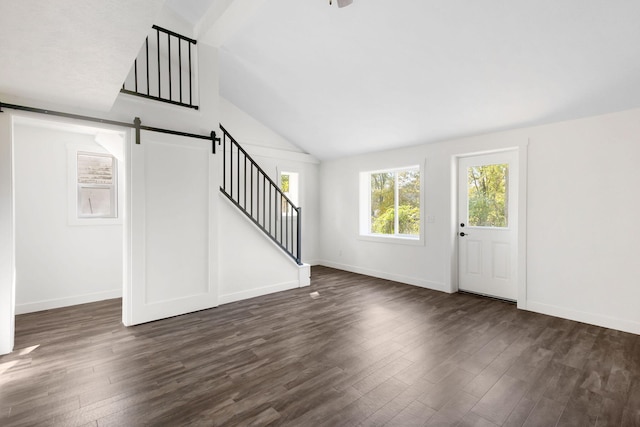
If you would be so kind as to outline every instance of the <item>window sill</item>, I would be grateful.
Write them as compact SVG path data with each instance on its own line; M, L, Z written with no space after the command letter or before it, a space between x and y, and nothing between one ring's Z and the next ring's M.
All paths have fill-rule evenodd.
M393 235L383 235L363 234L358 235L358 240L369 241L383 243L399 244L417 246L424 246L424 237L405 237Z

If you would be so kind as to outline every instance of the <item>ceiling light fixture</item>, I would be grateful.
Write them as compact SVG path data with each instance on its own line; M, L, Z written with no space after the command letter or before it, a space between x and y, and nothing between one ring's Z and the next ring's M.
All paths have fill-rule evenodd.
M339 8L341 8L349 5L352 4L353 0L337 0L337 4ZM332 5L332 0L329 0L329 4Z

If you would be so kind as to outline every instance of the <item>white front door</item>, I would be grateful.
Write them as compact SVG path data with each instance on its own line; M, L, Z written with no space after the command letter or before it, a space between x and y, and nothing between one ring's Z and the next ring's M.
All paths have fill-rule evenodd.
M217 288L215 258L213 204L217 188L214 181L214 159L209 141L144 132L140 146L130 142L127 177L129 191L125 234L128 238L125 261L125 288L123 306L123 323L129 326L217 306Z
M459 290L516 301L517 297L517 226L518 152L514 150L496 153L458 158L458 205L459 219L458 224Z

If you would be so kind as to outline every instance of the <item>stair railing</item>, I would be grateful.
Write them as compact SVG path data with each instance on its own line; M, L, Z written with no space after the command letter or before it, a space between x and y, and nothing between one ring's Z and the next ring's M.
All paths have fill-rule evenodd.
M121 92L128 94L195 109L200 108L194 103L195 81L194 60L197 41L153 24L154 33L151 37L147 37L144 45L134 63L133 67L122 86Z
M289 255L298 265L302 265L301 256L301 208L296 206L284 193L279 187L237 142L224 127L219 126L223 133L222 143L223 147L223 183L220 189L222 193L277 245Z

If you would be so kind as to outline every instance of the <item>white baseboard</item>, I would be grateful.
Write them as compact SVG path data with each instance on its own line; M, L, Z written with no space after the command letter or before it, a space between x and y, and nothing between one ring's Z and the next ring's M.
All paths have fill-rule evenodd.
M122 297L122 288L113 290L81 295L34 302L20 304L16 304L15 309L15 314L23 314L40 311L53 309L94 302Z
M448 293L452 291L443 283L434 282L407 276L390 273L354 266L323 260L319 262L319 265L369 276L398 282L411 285Z
M299 288L300 286L298 281L287 282L248 290L220 296L219 301L220 305L265 295L277 292L279 292Z
M548 315L567 319L589 324L636 334L640 334L640 322L631 321L592 313L579 311L562 307L531 301L526 301L526 310Z

